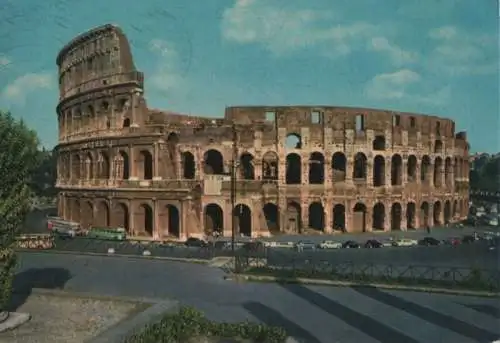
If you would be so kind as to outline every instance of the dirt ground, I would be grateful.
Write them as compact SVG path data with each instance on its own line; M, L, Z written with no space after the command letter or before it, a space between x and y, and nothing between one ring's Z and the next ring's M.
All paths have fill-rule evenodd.
M31 294L15 312L31 313L32 319L25 324L11 331L0 333L0 343L82 343L145 308L144 304L125 301L108 300L69 296L65 295L47 295Z

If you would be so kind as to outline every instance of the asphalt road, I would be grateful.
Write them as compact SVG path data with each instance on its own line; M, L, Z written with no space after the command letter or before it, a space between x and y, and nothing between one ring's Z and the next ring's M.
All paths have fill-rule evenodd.
M386 291L364 288L339 288L314 286L249 283L238 283L223 280L222 270L201 265L172 262L111 257L80 256L40 253L20 253L19 275L14 286L55 288L59 287L68 291L96 293L100 295L174 299L202 310L211 320L232 321L251 320L284 327L289 333L300 341L313 343L396 342L490 342L500 337L498 322L500 318L500 308L497 300L493 299L408 292Z

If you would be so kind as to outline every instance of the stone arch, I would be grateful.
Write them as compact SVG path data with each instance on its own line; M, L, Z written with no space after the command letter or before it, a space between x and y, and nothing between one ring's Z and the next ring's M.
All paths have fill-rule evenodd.
M194 155L191 152L187 151L185 152L181 153L183 178L186 179L194 179L196 170L195 159Z
M204 157L204 170L205 174L210 174L219 175L224 174L224 159L222 154L219 150L211 149L205 152Z
M433 206L433 218L434 226L438 226L442 225L441 216L442 209L441 207L441 203L440 201L436 201Z
M434 149L434 153L439 154L441 154L443 151L443 142L440 140L435 140Z
M128 207L126 204L119 202L120 203L115 203L113 207L114 207L113 216L115 220L115 225L118 227L124 228L130 235L129 211Z
M420 178L422 182L424 182L428 183L430 181L429 178L430 171L431 165L431 161L429 156L427 155L422 156L421 169Z
M448 224L451 222L452 218L452 211L450 199L445 201L444 210L444 224Z
M153 157L150 151L146 150L141 150L138 157L136 169L140 179L145 180L152 180L153 178Z
M110 170L111 166L110 165L110 161L108 153L104 151L100 151L98 157L98 175L99 179L109 179L111 175Z
M325 159L323 154L319 152L314 152L310 154L309 161L309 184L323 184L325 179L324 171L325 169Z
M252 231L252 214L251 210L249 206L245 204L237 204L233 210L233 215L235 218L235 223L239 233L244 236L251 237Z
M458 212L459 208L458 207L458 201L456 199L453 201L453 205L452 216L455 218L460 216L460 214Z
M443 161L441 157L436 157L434 163L434 170L433 177L434 175L433 183L436 188L442 187L442 175Z
M80 221L81 225L84 229L88 229L92 226L93 222L93 214L94 210L93 209L93 205L91 201L84 201L81 205L81 210L82 216Z
M263 212L265 221L267 228L268 231L272 233L279 233L280 230L279 225L279 210L277 205L272 203L266 203L263 207Z
M333 228L334 230L338 230L344 232L346 231L346 227L345 222L346 213L345 206L341 204L336 204L333 208Z
M302 231L301 211L301 207L300 204L294 201L292 201L287 204L287 210L286 214L287 220L286 229L288 232L297 233L301 233Z
M386 217L385 211L385 207L383 203L379 202L373 206L372 221L373 229L377 231L384 231L385 229L385 215Z
M205 233L210 236L213 232L217 232L221 235L223 235L224 227L224 215L223 210L218 204L214 203L210 203L205 206L204 210L205 220L204 219Z
M302 147L302 136L296 133L288 133L286 137L286 144L285 144L287 149L301 149Z
M262 162L262 176L263 180L276 180L278 179L279 163L279 158L277 153L273 151L268 151L263 155Z
M402 228L402 207L400 203L397 202L392 204L391 209L391 231L400 231Z
M94 178L94 160L91 152L88 152L85 156L85 178L90 180Z
M180 236L181 225L180 220L180 212L176 206L171 204L167 204L169 205L166 205L165 212L167 216L167 220L166 221L168 233L169 236L179 238Z
M453 177L452 171L453 173L452 166L452 161L450 157L447 157L445 160L445 171L444 169L445 177L445 183L446 187L451 187L452 183Z
M375 151L381 151L385 150L386 142L385 136L383 135L376 135L372 143L372 149Z
M150 205L145 203L143 203L138 206L137 211L135 215L135 228L141 230L139 231L149 236L153 236L153 211Z
M102 200L97 203L96 208L96 212L95 225L97 226L106 227L110 226L110 214L109 207L107 203L107 202Z
M130 162L128 153L123 150L120 150L117 156L116 162L116 170L117 178L119 179L128 180L130 176Z
M289 184L301 184L301 158L298 154L294 153L291 153L286 156L286 183Z
M397 154L394 154L391 159L391 185L402 185L403 164L401 155Z
M313 202L309 205L308 212L308 227L318 231L324 231L325 221L324 212L324 208L321 202Z
M461 177L460 170L460 165L459 160L456 156L454 159L454 176L455 178L459 178Z
M71 220L74 222L80 222L80 213L81 211L80 207L80 203L77 199L73 199L71 202Z
M367 174L367 158L365 154L361 152L359 152L354 156L353 175L353 179L362 180L366 180Z
M418 163L417 159L415 155L410 155L408 156L407 165L407 176L408 182L413 182L417 181L417 167Z
M347 160L345 154L341 152L337 152L333 154L332 159L332 176L333 182L341 182L345 181L346 173Z
M408 230L412 229L416 229L416 205L414 202L410 202L408 203L407 204L406 212L407 228Z
M430 216L429 209L429 204L427 201L423 201L420 207L420 222L422 226L426 227L430 226L429 219L429 214Z
M74 154L72 155L71 164L72 164L71 169L71 178L76 181L81 179L81 162L80 157L78 154Z
M246 153L241 154L240 159L240 169L239 167L241 177L246 180L255 180L254 156L248 152L244 152Z
M385 184L385 159L382 155L378 155L374 157L373 174L373 185L376 187L384 186Z
M366 220L367 210L366 205L360 202L356 203L353 209L353 227L355 232L366 232Z
M125 128L127 128L131 126L131 122L130 118L124 118L122 123L122 127Z

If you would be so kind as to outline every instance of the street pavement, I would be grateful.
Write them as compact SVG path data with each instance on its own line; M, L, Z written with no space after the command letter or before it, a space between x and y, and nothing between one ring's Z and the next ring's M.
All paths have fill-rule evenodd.
M167 261L43 253L20 253L19 270L16 286L31 286L59 287L69 291L93 293L104 296L119 296L173 299L202 310L211 320L232 321L250 320L283 327L300 342L324 343L377 342L491 342L500 337L499 325L500 307L496 299L382 290L371 288L342 288L296 285L286 285L255 283L239 283L223 280L224 271L203 265Z

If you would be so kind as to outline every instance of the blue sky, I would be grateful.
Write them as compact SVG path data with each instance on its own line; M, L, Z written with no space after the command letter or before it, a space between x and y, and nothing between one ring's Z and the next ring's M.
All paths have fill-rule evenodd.
M55 109L58 97L55 58L59 49L74 36L92 27L106 23L115 23L122 27L131 42L136 66L146 74L145 93L150 107L208 116L223 116L225 105L310 104L374 107L439 115L456 119L458 130L467 130L472 151L495 152L499 150L499 98L497 0L323 0L303 1L293 0L139 1L122 0L50 1L2 0L3 7L0 20L0 108L8 109L38 131L43 144L49 148L57 144L57 127Z

